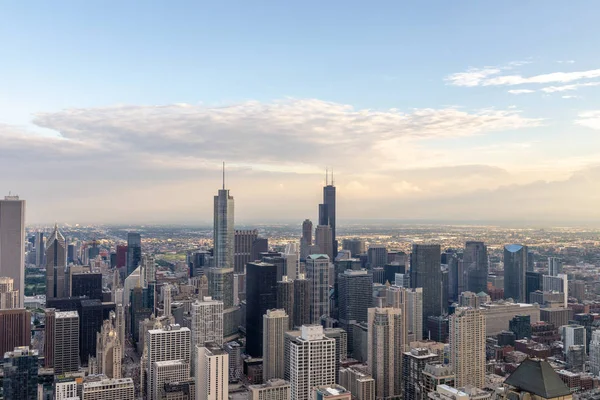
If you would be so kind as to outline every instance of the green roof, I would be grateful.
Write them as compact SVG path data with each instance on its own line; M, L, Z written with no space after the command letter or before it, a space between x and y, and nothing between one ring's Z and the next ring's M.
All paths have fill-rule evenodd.
M570 395L570 390L564 383L548 362L539 360L525 359L519 366L505 381L505 383L526 392L532 393L547 399Z

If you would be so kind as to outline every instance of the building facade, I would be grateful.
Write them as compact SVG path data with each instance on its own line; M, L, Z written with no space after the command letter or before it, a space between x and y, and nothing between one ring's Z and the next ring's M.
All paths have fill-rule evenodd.
M401 378L402 372L402 355L405 344L404 339L406 330L401 308L369 308L368 313L368 359L369 373L375 380L375 392L376 398L394 399L401 398L402 392Z
M526 276L528 261L528 251L527 246L516 244L513 244L504 246L504 294L505 298L511 298L516 302L526 302Z
M262 343L263 352L262 356L263 360L263 379L267 381L274 378L284 379L284 333L288 330L289 318L285 311L281 309L274 309L272 310L267 310L263 317L263 345Z
M450 362L455 370L456 384L459 388L469 385L479 388L483 388L485 379L486 346L486 320L480 309L458 307L455 311L449 318L450 326L449 332L450 346Z
M321 317L324 316L328 317L330 314L329 287L329 280L330 258L325 254L314 254L307 257L306 262L306 270L307 278L310 283L310 323L315 324L320 323Z
M14 289L19 291L19 302L18 307L23 307L24 289L24 284L25 248L24 244L25 234L25 211L26 205L25 200L20 200L18 196L5 196L4 200L0 200L0 276L13 278Z
M442 314L442 293L441 252L440 245L414 244L412 248L410 278L412 288L423 288L423 317L425 321L430 316L437 316Z

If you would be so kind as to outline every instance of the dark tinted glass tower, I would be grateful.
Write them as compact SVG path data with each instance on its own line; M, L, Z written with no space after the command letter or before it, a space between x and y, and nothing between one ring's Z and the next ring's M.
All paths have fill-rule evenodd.
M331 182L330 184L326 173L326 185L323 189L323 203L319 205L319 225L328 225L331 227L333 252L333 257L337 257L338 247L338 243L336 237L336 188L334 185L333 174L332 172Z
M74 297L87 296L91 299L96 299L102 301L103 297L102 292L102 273L76 273L71 275L71 296Z
M303 275L294 281L294 310L293 314L294 318L294 326L297 328L310 323L310 283Z
M426 322L428 317L442 315L442 301L441 284L442 280L441 265L441 250L439 245L427 244L414 244L412 249L411 260L410 279L412 288L423 288L423 309L424 335L427 336L427 329Z
M504 298L511 298L518 302L522 302L526 301L526 276L528 261L528 251L527 246L516 244L513 244L504 246Z
M8 352L4 355L3 368L4 375L3 390L4 398L12 400L37 400L38 372L38 354L37 350L30 350L28 346L15 348L14 351Z
M288 319L288 331L293 329L294 320L293 316L294 310L294 281L288 280L286 275L283 280L277 282L277 309L284 309L289 318Z
M65 239L59 231L57 226L55 225L54 231L48 239L47 241L46 254L46 299L68 297L65 284L65 272L67 265L67 252Z
M97 335L101 330L103 319L103 308L102 304L99 300L96 299L92 300L81 300L80 327L79 357L83 365L87 365L90 356L96 356Z
M526 299L527 303L530 303L530 296L532 292L543 289L543 274L538 272L534 272L528 271L526 274Z
M468 290L477 293L488 290L487 289L488 261L487 248L483 242L475 241L468 241L465 246L465 250L463 256L464 264L467 274L467 286Z
M141 234L133 232L129 232L127 236L127 277L139 266L141 259Z
M277 267L272 264L260 262L249 262L246 267L247 280L246 287L246 325L247 341L246 350L249 355L253 357L262 357L263 323L262 325L263 317L267 310L277 308Z

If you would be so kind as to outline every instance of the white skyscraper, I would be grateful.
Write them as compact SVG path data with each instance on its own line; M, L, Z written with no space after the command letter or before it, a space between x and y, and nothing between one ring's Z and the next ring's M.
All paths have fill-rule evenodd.
M479 388L484 386L485 377L486 347L486 324L485 317L480 309L476 309L468 307L458 307L449 319L450 364L452 364L455 371L456 381L456 387L462 387L469 385Z
M281 309L267 310L267 312L263 317L263 379L265 382L273 378L284 378L284 333L288 328L289 318L285 311Z
M290 379L292 399L297 400L309 400L312 388L316 386L335 384L335 339L328 338L324 335L322 326L318 325L303 325L301 328L301 335L290 340L289 345L289 363Z
M196 365L195 370L196 400L224 400L228 399L229 365L229 356L219 345L213 342L207 342L204 347L196 347Z
M568 353L570 346L576 346L581 345L585 348L587 343L586 336L586 330L584 326L572 324L560 327L561 337L563 344L564 353Z
M592 336L590 344L589 355L589 362L590 372L595 376L600 375L600 330L592 330Z
M0 200L0 276L12 278L14 287L19 293L19 303L18 307L23 307L25 258L24 250L25 226L25 200L19 200L19 196L6 196L4 200Z
M159 329L151 329L147 331L145 343L146 353L145 376L147 376L147 384L146 395L148 400L158 400L158 396L154 382L153 368L153 364L160 361L165 361L182 360L186 363L190 364L191 350L191 333L189 329L175 324Z
M391 398L402 395L402 379L402 354L404 350L406 332L402 310L398 308L369 308L368 313L367 355L369 372L375 381L375 392L377 398Z
M329 289L329 274L330 260L328 256L324 254L316 254L307 256L306 263L306 272L307 278L310 283L310 320L311 324L319 324L322 316L329 317L330 312Z
M204 346L204 342L214 342L219 345L223 345L223 301L215 300L210 297L204 297L202 301L197 301L192 304L191 316L192 332L192 346Z

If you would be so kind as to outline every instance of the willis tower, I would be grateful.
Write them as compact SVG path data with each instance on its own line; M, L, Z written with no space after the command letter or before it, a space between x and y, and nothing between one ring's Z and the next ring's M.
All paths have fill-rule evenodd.
M336 189L334 185L333 172L332 170L331 177L331 184L329 180L328 172L326 172L326 184L323 188L323 203L319 205L319 225L330 226L332 237L333 257L336 258L338 251L338 242L336 239Z

